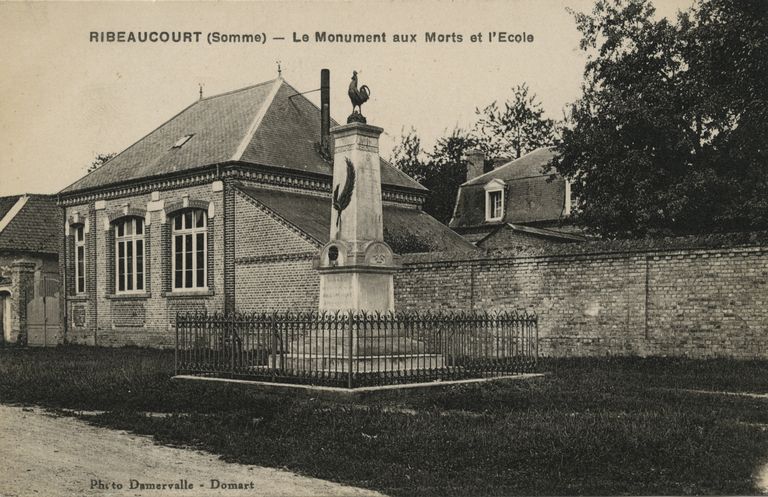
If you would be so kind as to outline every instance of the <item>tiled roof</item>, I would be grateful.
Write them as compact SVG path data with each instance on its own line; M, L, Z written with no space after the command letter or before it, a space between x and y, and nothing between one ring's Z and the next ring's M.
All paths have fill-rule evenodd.
M0 197L0 221L4 217L9 210L13 207L21 196L21 195L12 196Z
M488 173L479 176L461 185L458 195L456 208L450 226L457 229L484 226L500 226L503 222L522 223L529 223L558 220L564 216L565 198L565 180L557 175L554 180L550 180L550 174L543 173L543 169L555 155L554 148L541 148L510 162ZM504 181L506 186L504 206L505 212L503 220L490 222L485 221L486 197L484 188L486 184L495 179Z
M64 189L63 193L106 186L110 184L164 175L231 161L257 165L270 166L331 176L332 165L323 159L316 147L320 131L320 110L281 78L231 92L202 99L194 103L128 148L98 169ZM389 186L420 190L425 189L408 176L382 161L382 183ZM174 149L174 144L187 135L193 136L180 147Z
M331 206L330 198L301 194L290 192L240 186L241 191L322 244L329 241ZM474 249L473 245L441 223L419 209L383 205L383 221L385 229L390 235L397 237L413 237L433 251L466 251Z
M485 184L493 179L500 179L506 182L512 180L546 175L542 170L555 156L555 152L553 147L543 147L535 150L519 158L506 163L485 174L478 176L467 182L463 185L472 185Z
M61 210L56 204L56 196L48 195L28 195L28 199L22 208L9 222L0 233L0 250L6 250L47 253L52 254L58 253L59 231L63 225L63 215ZM0 197L0 212L4 216L10 209L4 207L11 201L8 199L15 199L12 205L16 203L21 196Z

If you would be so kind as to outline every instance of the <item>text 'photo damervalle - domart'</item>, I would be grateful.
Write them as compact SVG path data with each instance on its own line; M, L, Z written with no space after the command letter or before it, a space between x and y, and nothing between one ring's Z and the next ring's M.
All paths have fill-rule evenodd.
M127 497L287 496L762 495L768 494L768 6L765 0L335 1L278 2L0 3L0 474L0 496Z

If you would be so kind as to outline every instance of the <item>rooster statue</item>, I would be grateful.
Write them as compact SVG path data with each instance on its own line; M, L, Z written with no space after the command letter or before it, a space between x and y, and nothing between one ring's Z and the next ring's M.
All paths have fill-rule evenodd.
M359 122L366 123L366 119L361 112L361 106L370 98L370 90L367 85L362 85L358 90L358 84L357 71L353 71L353 73L348 92L353 108L352 114L348 118L348 123L355 122Z

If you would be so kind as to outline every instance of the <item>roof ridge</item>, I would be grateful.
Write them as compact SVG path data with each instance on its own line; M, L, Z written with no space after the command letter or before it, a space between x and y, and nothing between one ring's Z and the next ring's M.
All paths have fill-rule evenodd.
M0 234L5 229L16 216L24 207L29 199L29 195L24 194L20 195L16 202L5 214L0 220Z
M282 78L274 78L274 79L255 84L221 93L202 98L197 100L196 102L204 101L214 99L220 97L229 95L243 91L249 90L263 85L267 85L274 82L278 80L282 80Z
M555 146L543 146L526 153L517 158L503 164L487 172L477 176L468 181L464 182L460 186L477 184L477 180L478 180L488 175L496 172L511 165L520 160L542 150L550 150L555 148Z
M321 108L308 98L306 97L305 93L299 92L294 86L287 82L288 81L282 80L285 85L296 93L289 98L297 96L301 97L307 102L315 108L316 110L321 111ZM331 124L335 123L338 127L341 124L331 116L329 116L331 120Z
M277 78L272 80L273 86L259 109L240 143L232 156L231 160L236 161L240 161L246 149L253 139L256 132L259 128L267 112L272 105L277 94L280 89L285 82L282 78Z

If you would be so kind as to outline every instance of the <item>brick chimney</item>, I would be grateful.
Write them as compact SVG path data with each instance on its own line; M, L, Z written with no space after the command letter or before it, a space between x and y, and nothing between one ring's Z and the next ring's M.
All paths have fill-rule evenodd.
M483 151L479 149L473 149L466 152L467 166L467 170L466 181L469 181L485 173L484 172L485 155Z
M321 69L321 83L320 87L321 93L321 137L320 141L322 153L327 157L331 157L330 146L330 73L329 69Z

